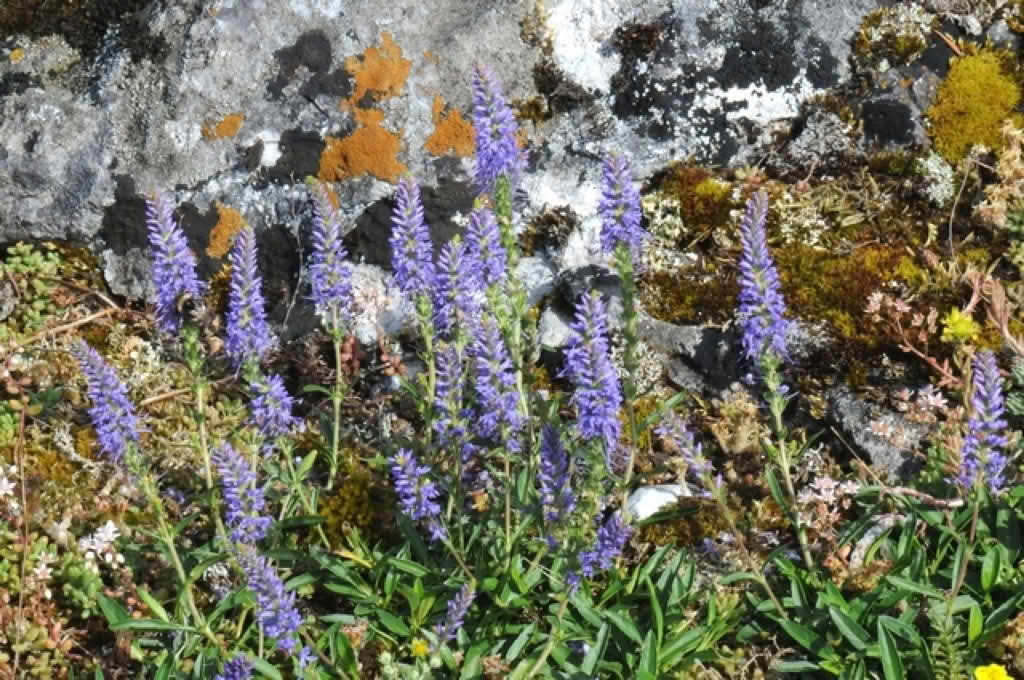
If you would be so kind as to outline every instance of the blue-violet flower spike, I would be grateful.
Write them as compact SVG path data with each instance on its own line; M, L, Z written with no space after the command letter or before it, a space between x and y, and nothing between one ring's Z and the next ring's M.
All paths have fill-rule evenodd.
M246 656L242 654L236 654L233 658L225 663L222 672L215 677L215 680L250 680L253 666L252 661Z
M770 351L780 360L788 359L785 338L789 323L784 317L785 304L777 271L766 242L765 221L768 210L768 198L764 192L759 192L750 199L741 228L742 252L740 271L739 317L743 330L742 342L746 358L758 363Z
M273 640L277 648L291 655L297 646L296 634L302 622L302 617L295 604L296 595L294 591L286 590L283 582L275 569L268 559L251 546L243 546L240 552L239 561L246 576L249 588L256 594L258 618L265 635Z
M480 264L481 282L483 286L490 286L503 280L506 272L507 256L506 251L501 241L501 233L493 213L488 207L482 207L471 213L467 237L467 243L470 250L474 252Z
M552 424L544 424L540 448L540 465L538 476L545 522L554 523L569 515L574 510L576 501L571 486L569 457L560 439L558 430Z
M310 271L313 298L318 314L330 332L338 332L350 320L352 291L351 282L351 271L345 261L347 254L342 241L341 220L323 184L318 182L314 189L314 206L313 250Z
M224 443L213 451L212 460L221 478L227 524L231 531L232 540L248 544L253 544L263 539L272 523L272 518L260 514L265 508L264 490L259 484L258 476L247 460L228 443Z
M602 222L601 237L602 252L613 253L619 243L627 243L635 261L638 257L640 249L648 234L641 228L642 212L639 192L633 183L631 169L625 157L620 155L613 155L606 158L603 165L601 193L598 210Z
M226 341L225 345L227 353L238 367L248 359L259 362L274 345L275 341L266 319L264 299L261 289L261 278L258 272L257 251L255 233L251 227L246 227L238 233L230 257L232 267L228 306Z
M565 354L565 364L562 374L573 382L575 389L570 401L577 410L579 431L585 440L599 439L604 442L606 461L609 465L616 449L621 430L618 412L623 400L620 382L610 357L606 310L599 293L583 294L576 306L575 322L570 326L572 331Z
M1004 411L1003 384L994 353L989 350L982 350L975 355L973 365L972 417L968 420L968 431L961 449L961 466L957 480L965 492L970 490L981 477L993 495L1001 493L1006 485L1005 469L1009 461L1003 450L1008 443L1005 431L1008 422L1002 418Z
M454 239L444 246L440 254L436 271L436 284L434 294L434 327L440 336L452 335L457 323L470 324L476 319L481 306L479 261L465 243Z
M482 193L489 193L493 191L499 177L504 174L513 188L517 185L524 163L516 141L518 126L512 109L507 105L499 82L493 70L488 67L479 66L474 69L472 86L473 122L475 137L475 157L474 180L478 190Z
M301 420L293 416L294 400L285 387L283 379L278 374L270 374L249 384L254 393L250 403L251 421L260 431L264 438L270 440L290 432L295 428L301 426Z
M580 563L582 573L589 578L600 572L610 568L614 559L620 555L633 530L629 525L622 522L619 513L617 511L599 528L596 545L593 550L581 552Z
M436 625L434 631L437 637L438 644L442 644L454 638L461 627L475 597L475 591L468 582L459 591L447 604L447 614L443 622Z
M425 222L419 187L408 178L404 178L398 183L392 220L392 230L389 242L392 253L392 267L397 285L402 292L410 298L414 298L418 293L429 293L434 287L433 247L428 227Z
M146 201L146 219L153 260L153 280L156 293L157 326L166 333L176 333L181 327L179 303L186 296L198 302L205 288L196 276L196 258L188 247L185 235L173 216L173 208L169 200L162 194Z
M400 449L393 458L391 468L394 485L404 513L414 520L427 519L433 539L446 537L436 518L440 515L441 507L437 500L440 494L436 485L429 477L431 471L429 466L420 464L414 455L408 449Z
M114 463L120 463L127 448L131 445L137 446L139 442L140 426L137 415L126 388L115 372L92 347L80 340L71 349L87 381L87 393L93 404L89 411L90 418L95 428L100 448Z
M502 426L506 428L506 441L501 443L512 451L519 451L519 441L511 435L520 428L523 420L519 410L519 397L516 387L515 371L504 339L496 321L489 317L477 324L469 351L474 363L474 388L476 395L477 416L475 420L474 430L478 436L492 439L499 434Z

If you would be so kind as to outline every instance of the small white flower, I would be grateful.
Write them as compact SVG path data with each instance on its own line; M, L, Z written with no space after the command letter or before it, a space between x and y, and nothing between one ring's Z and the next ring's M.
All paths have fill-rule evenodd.
M10 496L13 498L15 486L6 476L0 477L0 499Z
M48 565L42 562L33 569L32 574L35 579L41 582L48 581L52 575L52 571Z

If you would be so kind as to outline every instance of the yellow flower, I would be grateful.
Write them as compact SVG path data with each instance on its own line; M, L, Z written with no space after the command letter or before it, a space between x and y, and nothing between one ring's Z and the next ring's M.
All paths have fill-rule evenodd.
M1006 670L1002 665L993 664L985 667L977 667L974 672L975 680L1012 680L1011 676L1009 676Z
M430 648L429 643L425 640L421 638L417 638L412 641L411 646L411 653L413 657L419 658L427 656L429 654Z
M981 328L977 322L969 315L954 307L943 320L943 326L942 341L952 343L970 341L981 332Z

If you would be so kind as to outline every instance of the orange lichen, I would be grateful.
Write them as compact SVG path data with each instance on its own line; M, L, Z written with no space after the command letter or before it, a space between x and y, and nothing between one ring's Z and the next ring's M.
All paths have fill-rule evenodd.
M215 205L219 217L218 221L210 233L208 246L206 252L210 257L221 258L229 252L235 235L247 226L247 222L238 211L217 201Z
M440 64L440 57L434 53L429 50L424 50L424 58L430 61L436 65Z
M384 112L372 109L361 109L353 107L353 114L360 126L349 136L342 138L326 137L327 145L321 154L318 177L325 181L340 181L347 178L370 174L382 180L394 183L409 169L396 158L401 148L401 137L382 126Z
M244 121L244 115L240 112L227 115L218 122L214 124L204 124L202 128L202 134L205 139L210 140L234 137L239 131Z
M411 61L402 58L402 50L394 43L391 35L384 31L381 35L380 47L368 47L362 56L349 57L345 61L345 67L355 80L355 91L351 99L353 103L359 103L368 92L372 92L376 100L400 94L411 69Z
M462 117L462 113L455 109L451 109L445 116L443 112L445 104L443 98L437 94L434 100L432 113L435 129L423 146L436 157L452 151L459 157L468 157L474 152L474 131L471 123Z
M10 53L9 58L12 63L16 64L23 60L25 56L25 50L22 48L16 48Z

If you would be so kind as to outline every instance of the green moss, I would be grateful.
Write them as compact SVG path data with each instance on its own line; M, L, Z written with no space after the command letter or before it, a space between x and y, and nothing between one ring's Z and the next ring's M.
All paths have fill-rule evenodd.
M794 315L803 319L824 321L830 324L840 338L866 349L874 348L882 340L881 330L864 321L864 307L870 294L882 288L883 284L895 279L901 279L901 270L917 277L924 273L912 268L902 248L889 246L871 245L856 249L843 256L829 251L808 247L798 243L790 243L786 248L776 250L775 256L787 302Z
M659 183L658 190L668 197L678 201L679 216L690 232L708 231L728 224L730 220L730 211L736 206L732 200L732 184L717 178L708 169L681 163L676 163L669 167Z
M342 544L346 531L351 527L358 528L363 535L373 539L379 538L393 523L394 493L389 483L361 464L357 462L350 465L342 472L339 485L333 494L321 498L319 513L325 517L325 529L328 537L334 545ZM338 456L343 460L350 458L350 451L343 449Z
M1014 73L1016 63L1010 53L984 50L976 54L953 59L948 75L939 88L934 105L927 112L931 125L931 134L936 150L951 164L956 165L976 143L996 150L1002 147L1003 139L999 129L1004 119L1012 118L1018 126L1024 125L1024 118L1014 111L1021 99L1021 87Z
M638 284L640 300L649 314L657 319L674 323L724 323L734 312L739 288L734 278L717 275L709 276L707 271L688 270L681 272L649 272Z

